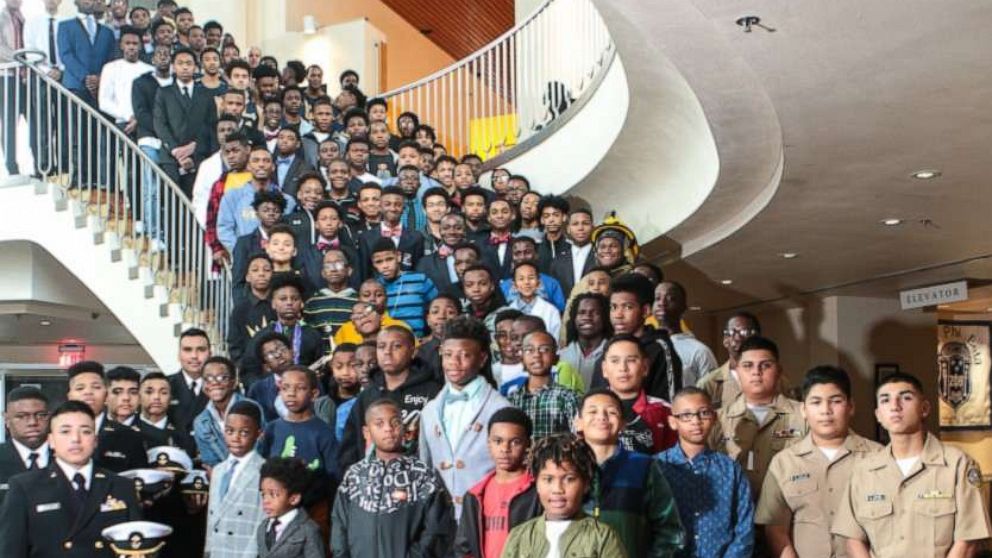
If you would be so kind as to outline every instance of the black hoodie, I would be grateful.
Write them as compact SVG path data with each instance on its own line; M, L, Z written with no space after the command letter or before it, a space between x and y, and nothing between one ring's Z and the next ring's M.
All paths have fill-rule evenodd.
M420 358L415 357L411 363L409 375L404 383L393 391L386 391L384 375L380 369L374 369L370 374L370 384L360 392L347 420L339 453L339 470L343 472L365 456L365 446L362 430L366 410L371 403L382 398L390 398L400 406L408 437L407 444L412 453L416 451L421 409L440 392L443 384L435 379L433 371Z

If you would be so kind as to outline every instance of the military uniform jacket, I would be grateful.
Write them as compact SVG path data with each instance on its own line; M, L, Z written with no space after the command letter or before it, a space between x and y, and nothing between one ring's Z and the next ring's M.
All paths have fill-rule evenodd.
M4 497L9 489L9 480L13 476L27 471L24 464L13 443L7 442L0 444L0 506L3 503Z
M131 427L112 421L106 416L101 425L99 432L97 449L93 457L96 467L105 469L117 473L132 469L147 467L146 450L142 436L136 427Z
M7 558L50 558L58 557L81 558L111 558L115 556L99 534L104 528L128 521L139 520L141 515L133 482L98 467L94 467L86 500L81 506L74 501L71 485L54 461L48 468L18 475L10 480L10 489L0 512L0 556Z
M983 503L980 487L982 479L981 472L973 460L956 448L942 444L934 435L928 433L922 454L907 476L903 475L892 453L891 445L855 465L850 483L842 499L832 526L833 534L867 542L875 558L912 558L945 557L954 541L975 541L990 537L989 519Z
M844 538L830 535L830 527L856 464L880 450L882 446L851 432L831 462L813 442L811 435L774 456L765 479L755 514L755 523L762 525L779 525L791 528L792 542L799 556L818 556L838 558L847 556Z
M719 420L711 433L710 441L714 450L722 452L739 462L748 477L753 495L760 494L763 480L773 457L779 452L797 442L807 433L808 428L800 410L800 403L778 394L769 406L769 414L763 424L759 424L758 420L754 414L747 406L745 397L738 397L733 403L720 409L718 416Z

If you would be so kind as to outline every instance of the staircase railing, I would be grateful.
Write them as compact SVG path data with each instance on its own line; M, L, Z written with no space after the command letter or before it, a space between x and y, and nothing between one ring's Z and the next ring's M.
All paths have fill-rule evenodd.
M390 122L406 111L415 112L421 122L432 126L449 153L459 156L472 152L482 156L488 169L516 156L551 133L580 108L604 76L615 56L615 47L607 27L591 0L546 0L538 9L511 29L472 55L421 80L384 94L389 101Z
M7 159L8 173L12 175L30 175L62 188L65 196L78 203L81 209L80 220L97 219L99 226L98 241L117 241L114 252L119 256L124 249L132 250L136 259L131 269L152 277L151 290L156 284L165 287L169 305L179 305L182 324L200 327L208 332L217 351L226 352L228 320L232 304L230 275L227 270L213 271L209 250L188 198L128 134L92 105L51 77L43 64L44 54L36 51L17 51L14 62L0 65L0 95L3 107L0 143ZM17 153L17 144L24 145L24 125L18 126L22 116L26 122L29 154ZM33 159L33 168L29 173L18 167L17 160Z

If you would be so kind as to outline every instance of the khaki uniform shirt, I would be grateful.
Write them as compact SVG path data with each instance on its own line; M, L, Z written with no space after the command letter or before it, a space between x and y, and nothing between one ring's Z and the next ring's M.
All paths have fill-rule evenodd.
M697 381L696 387L708 393L711 399L713 409L719 409L724 403L728 404L734 401L741 392L738 381L733 376L730 370L730 360L724 362L721 366L706 374Z
M760 525L774 525L791 527L791 536L794 548L801 558L846 557L845 538L830 535L830 527L839 504L849 482L854 465L883 447L879 444L851 432L831 462L813 442L811 435L773 457L757 504L755 522Z
M799 441L807 432L807 425L800 411L800 403L778 394L769 407L770 411L764 423L759 425L758 420L747 406L745 397L739 397L727 406L720 409L717 422L710 436L711 446L717 451L721 451L737 461L745 471L748 477L754 497L760 494L762 483L771 461L775 454Z
M959 449L942 444L933 434L928 434L921 456L905 479L892 454L891 445L855 464L850 482L839 507L832 528L834 534L867 542L875 558L906 558L945 557L954 541L974 541L990 537L989 519L983 503L980 488L982 477L976 463Z

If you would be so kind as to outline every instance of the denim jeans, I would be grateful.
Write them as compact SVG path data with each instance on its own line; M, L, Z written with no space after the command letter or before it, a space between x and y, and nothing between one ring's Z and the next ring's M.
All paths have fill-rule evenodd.
M160 230L161 218L161 209L159 193L162 186L160 178L154 171L153 167L143 161L142 168L141 195L142 219L144 226L144 232L148 238L157 240L164 241L164 233ZM159 163L159 150L142 144L139 149L155 163Z

